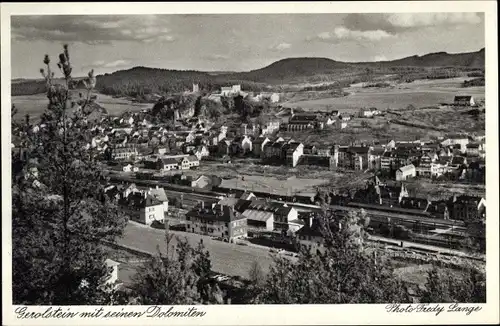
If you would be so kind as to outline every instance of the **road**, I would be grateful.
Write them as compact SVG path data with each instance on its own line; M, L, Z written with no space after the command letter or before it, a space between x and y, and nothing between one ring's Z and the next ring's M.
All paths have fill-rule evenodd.
M209 251L213 270L216 272L232 276L248 277L248 273L253 262L256 261L260 264L264 271L268 271L273 262L273 258L268 249L254 246L244 246L213 240L208 236L176 231L170 231L170 232L188 240L191 245L196 246L202 238L206 249ZM160 246L160 251L165 252L164 239L165 235L164 230L154 229L150 227L133 222L129 222L124 232L124 236L117 241L120 244L134 248L154 254L157 253L157 246Z
M257 261L266 273L273 263L273 254L270 253L270 248L249 244L245 246L223 242L211 239L211 237L196 234L170 230L170 232L181 238L185 238L192 246L196 246L202 239L205 247L209 252L213 271L226 275L235 276L246 278L253 262ZM118 244L133 248L153 254L157 254L157 246L161 252L165 253L165 231L153 228L131 221L126 226L123 237L117 240ZM425 249L460 257L467 259L468 257L464 253L431 246L425 246ZM127 263L122 265L121 278L128 281L135 272L134 264ZM405 248L412 247L417 255L422 245L405 241ZM372 240L387 240L389 239L371 236ZM396 244L392 250L401 251L408 249L396 247ZM296 258L285 256L288 259L296 260Z

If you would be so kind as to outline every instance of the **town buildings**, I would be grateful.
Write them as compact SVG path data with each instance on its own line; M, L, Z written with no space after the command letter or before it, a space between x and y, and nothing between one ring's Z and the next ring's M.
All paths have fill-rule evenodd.
M302 250L306 250L314 254L319 250L323 250L325 242L318 220L313 218L313 216L305 218L305 225L301 228L295 233L297 246Z
M124 147L120 148L113 148L111 151L111 158L114 160L128 160L139 154L138 153L137 148L131 147Z
M159 187L160 186L156 186L156 188L149 188L148 194L150 195L157 200L162 203L164 213L168 212L168 205L169 203L168 198L164 189Z
M475 101L473 97L471 96L455 96L454 101L454 105L459 106L473 106L475 105Z
M132 192L127 196L123 197L119 202L120 205L125 212L134 220L143 224L150 225L155 221L162 222L164 221L164 206L162 202L150 195L146 193L136 192Z
M399 168L396 172L396 180L398 181L402 181L407 180L410 178L414 178L416 175L416 169L414 165L412 164L408 164L410 165L403 166Z
M220 95L224 96L228 96L237 95L241 93L242 89L241 90L241 85L231 85L233 86L225 87L221 87Z
M296 167L299 161L299 160L303 153L303 143L294 142L289 144L291 146L287 149L286 156L286 161L287 165L294 167Z
M247 218L243 215L235 211L233 207L218 204L201 202L200 205L191 210L186 213L186 231L199 234L208 235L215 237L219 237L229 242L233 242L236 239L247 237Z
M454 196L451 200L451 213L450 215L452 219L466 221L466 222L473 221L481 219L485 217L486 203L485 199L477 196L462 195L460 196Z

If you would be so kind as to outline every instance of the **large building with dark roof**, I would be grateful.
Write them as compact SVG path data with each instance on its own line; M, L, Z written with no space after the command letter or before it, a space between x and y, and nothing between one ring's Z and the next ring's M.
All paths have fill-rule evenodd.
M151 195L146 193L138 192L133 192L124 197L118 201L122 209L127 213L128 213L131 219L136 221L147 225L151 225L154 221L163 222L164 220L164 207L163 203Z
M226 206L219 204L206 204L205 202L201 202L198 206L186 213L186 231L189 232L217 237L221 238L225 241L232 242L236 239L246 237L247 235L247 218L238 212L231 206Z

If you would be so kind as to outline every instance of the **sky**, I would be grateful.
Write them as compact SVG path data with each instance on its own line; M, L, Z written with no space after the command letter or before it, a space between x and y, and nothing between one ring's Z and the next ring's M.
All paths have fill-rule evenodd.
M141 66L181 70L222 71L247 71L261 68L283 58L296 57L326 57L334 60L350 62L391 60L409 56L443 51L452 53L477 51L485 46L484 15L480 13L437 13L329 14L254 14L150 15L99 15L61 16L47 15L11 17L11 56L12 78L38 78L44 54L49 54L55 67L63 44L69 44L74 76L84 76L92 68L99 74Z

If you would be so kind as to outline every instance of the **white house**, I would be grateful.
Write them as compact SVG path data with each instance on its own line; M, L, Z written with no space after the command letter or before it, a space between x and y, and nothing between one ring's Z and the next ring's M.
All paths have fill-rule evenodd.
M442 146L447 146L460 145L460 152L465 153L467 149L467 145L469 144L469 140L467 136L465 135L453 135L443 140L441 143Z
M165 212L163 213L168 212L168 198L164 189L157 186L155 187L157 188L150 188L148 192L149 194L150 195L159 201L162 202L163 206L163 211Z
M304 147L302 143L292 143L288 145L290 146L287 150L286 154L286 158L287 164L293 166L291 167L296 167L300 158L303 154L303 149Z
M197 160L201 160L202 158L210 155L209 151L207 147L202 145L203 146L198 146L194 151L194 155L199 159Z
M180 168L179 167L178 162L178 160L174 158L163 158L162 160L161 158L162 170L167 171L168 171Z
M242 153L247 153L252 151L252 148L253 144L251 138L246 135L242 136L239 136L234 139L231 144L231 151L233 154Z
M279 94L277 93L261 93L257 95L254 98L255 101L261 101L264 99L270 99L268 100L272 103L276 103L279 102L280 98Z
M359 113L359 117L369 118L374 116L374 112L372 110L368 109L367 109L361 108L363 109L360 109Z
M135 166L131 165L133 164L128 164L124 166L123 166L122 170L124 171L122 172L135 172L139 171L139 168Z
M163 203L150 196L147 196L144 202L143 207L140 212L140 222L149 225L154 221L164 222L164 207Z
M134 192L127 197L120 201L121 205L126 212L130 215L131 219L146 225L151 225L155 221L164 222L164 208L163 203L158 200L146 192Z
M412 178L416 176L416 169L414 165L412 164L408 165L407 165L400 168L396 171L396 180L399 181L408 180L406 179Z
M334 122L337 128L339 129L343 129L347 128L348 123L346 122L348 121L339 120L335 120Z
M122 148L113 148L111 152L111 158L115 160L129 159L134 156L137 156L138 152L136 148L128 147L124 147Z
M188 156L183 158L181 162L180 163L181 168L184 169L188 169L199 166L199 162L198 158L194 155L190 155Z
M237 94L241 92L241 85L233 85L229 87L221 87L221 89L220 94L223 96L227 96Z
M107 284L115 284L119 279L118 274L118 270L120 263L110 259L106 259L105 262L106 266L111 269L105 282Z
M272 134L273 133L278 130L279 130L280 126L280 121L278 120L273 120L265 123L261 128L262 135Z

